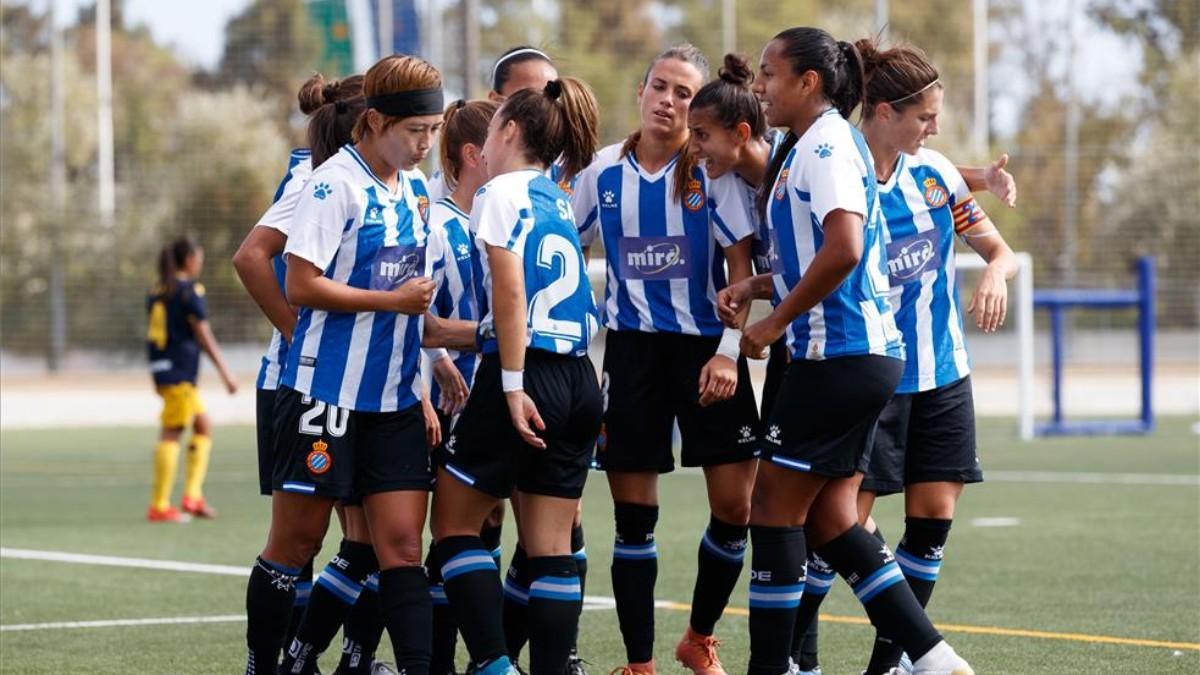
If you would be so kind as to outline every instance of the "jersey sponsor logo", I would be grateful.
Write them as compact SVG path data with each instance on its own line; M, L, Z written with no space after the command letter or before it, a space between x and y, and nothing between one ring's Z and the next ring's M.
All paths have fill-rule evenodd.
M945 205L948 200L948 190L943 186L933 177L928 177L923 181L924 191L924 198L928 206L933 209L939 208Z
M814 148L814 154L823 159L832 156L833 147L831 144L823 143Z
M690 276L686 261L690 256L690 249L687 236L668 236L666 237L625 237L620 240L618 253L622 278L629 280L646 280L681 279Z
M331 187L328 183L323 182L315 184L314 188L314 195L317 199L324 200L332 191Z
M425 247L410 245L382 246L377 253L372 264L372 271L370 283L370 290L391 290L411 278L419 275L423 270L425 255Z
M705 197L702 185L700 181L693 178L688 181L683 203L688 210L695 212L701 209L705 204Z
M428 222L429 210L429 200L427 196L423 195L418 195L417 198L418 211L423 222Z
M787 192L787 186L789 174L789 168L783 168L777 179L774 197L777 200L783 200Z
M939 232L935 229L923 232L889 243L887 247L889 281L893 287L916 281L923 272L941 267L941 257L938 247Z
M315 475L322 475L328 472L332 465L332 458L328 451L328 444L321 439L313 442L312 449L306 458L306 466L309 472Z

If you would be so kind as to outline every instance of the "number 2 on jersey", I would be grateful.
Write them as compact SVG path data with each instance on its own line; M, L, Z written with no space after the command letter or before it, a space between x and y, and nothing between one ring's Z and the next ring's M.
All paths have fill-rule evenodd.
M544 236L538 246L536 262L539 267L552 270L556 259L562 263L560 276L533 296L529 304L530 327L535 332L551 337L578 339L583 337L583 325L577 321L550 318L550 312L554 307L573 296L579 287L581 270L579 251L567 238L559 234L549 233Z

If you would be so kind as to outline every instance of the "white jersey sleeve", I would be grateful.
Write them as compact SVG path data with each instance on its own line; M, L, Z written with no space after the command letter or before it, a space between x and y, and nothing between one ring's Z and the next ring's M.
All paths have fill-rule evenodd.
M813 152L814 156L802 158L807 180L803 183L798 172L789 176L789 189L795 190L800 185L806 184L810 187L811 209L814 216L821 225L830 212L838 209L861 215L865 219L869 215L863 178L868 174L859 155L847 134L844 140L831 147L827 144L818 145Z
M571 202L581 246L586 248L594 242L599 230L597 183L597 174L602 162L594 161L577 176Z
M708 201L715 237L722 248L727 248L756 233L751 216L751 209L755 206L749 201L748 193L741 184L741 180L731 172L708 182Z
M293 216L304 187L312 173L311 157L296 164L290 171L290 178L285 185L281 195L263 215L256 224L256 226L268 227L288 235Z
M286 256L295 256L305 259L321 270L326 270L338 252L347 221L359 217L359 206L352 195L353 185L336 171L316 172L300 192L289 230L288 241L284 252Z
M519 257L523 257L525 240L533 226L532 216L529 212L519 213L516 205L509 196L485 188L476 194L471 214L471 230L476 233L476 237L489 245L504 248L514 253Z

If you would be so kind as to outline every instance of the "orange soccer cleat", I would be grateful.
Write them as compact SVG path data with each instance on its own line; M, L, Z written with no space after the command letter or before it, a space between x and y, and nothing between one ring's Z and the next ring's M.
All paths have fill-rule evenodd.
M717 655L718 640L712 636L705 636L694 632L689 625L684 636L678 644L675 651L676 660L696 675L727 675Z
M211 519L217 517L217 510L207 504L205 498L193 499L184 498L182 501L182 511L199 518Z
M632 663L612 670L609 675L657 675L654 660L643 663Z
M182 513L173 507L169 506L164 509L159 509L152 506L147 509L146 519L150 522L162 522L181 523L189 521L190 517Z

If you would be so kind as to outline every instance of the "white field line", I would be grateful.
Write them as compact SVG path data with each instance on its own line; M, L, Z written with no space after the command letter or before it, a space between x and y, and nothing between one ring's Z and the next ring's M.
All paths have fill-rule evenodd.
M217 616L176 617L82 621L54 622L45 623L0 625L0 632L93 628L149 626L166 625L245 622L245 615L215 615Z
M984 471L984 481L1035 483L1122 485L1177 486L1200 487L1200 475L1190 474L1154 474L1132 473L1081 472L1036 471Z
M195 563L176 561L122 557L62 552L7 548L0 548L0 558L6 558L105 566L187 572L243 577L248 576L251 567Z

